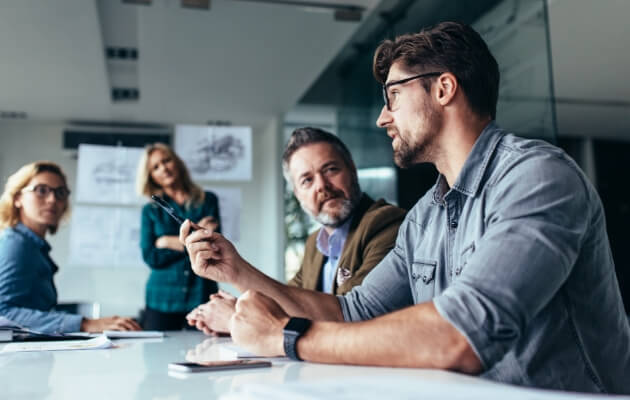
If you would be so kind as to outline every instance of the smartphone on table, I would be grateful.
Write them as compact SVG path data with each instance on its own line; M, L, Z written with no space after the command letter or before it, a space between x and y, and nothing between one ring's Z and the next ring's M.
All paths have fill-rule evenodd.
M263 368L272 366L271 362L258 360L230 360L226 361L212 361L200 363L185 362L169 363L168 366L169 370L174 371L191 373L196 372L218 371L240 369Z

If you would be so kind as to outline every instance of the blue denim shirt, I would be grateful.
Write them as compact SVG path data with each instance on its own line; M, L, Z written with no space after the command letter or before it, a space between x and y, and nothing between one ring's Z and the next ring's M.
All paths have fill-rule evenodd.
M79 332L82 319L80 315L52 311L57 304L57 293L53 280L53 276L58 269L48 254L52 248L46 241L22 224L18 223L15 227L5 229L0 235L0 315L30 329L47 333Z
M523 139L507 133L491 122L476 142L452 188L442 176L408 214L399 231L396 246L366 278L363 284L339 299L345 319L351 321L367 319L414 304L432 301L440 314L465 336L483 364L483 376L493 380L527 386L589 392L630 393L630 329L621 298L606 230L603 207L595 190L575 163L561 150L542 141Z

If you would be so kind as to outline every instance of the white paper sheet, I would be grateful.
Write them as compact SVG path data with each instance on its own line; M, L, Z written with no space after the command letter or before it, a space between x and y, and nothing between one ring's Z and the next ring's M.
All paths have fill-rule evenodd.
M210 181L223 180L231 180L242 181L251 180L252 174L252 132L251 127L234 127L191 125L177 125L175 131L175 151L185 162L194 180Z
M78 154L78 171L76 192L76 201L103 204L141 204L144 200L135 193L135 181L137 168L143 149L118 146L105 146L80 144Z
M140 208L132 207L113 207L78 205L73 208L72 212L70 242L70 263L74 265L87 266L98 266L143 267L144 263L141 256L140 244Z
M121 331L105 330L102 334L111 339L141 338L164 338L164 332L160 331Z
M42 351L80 350L97 349L104 349L113 347L113 343L104 335L101 335L95 338L83 340L48 341L42 342L19 342L7 344L0 352L1 353L21 352Z
M242 209L242 191L238 188L221 188L204 186L204 190L210 191L216 194L219 200L219 210L221 221L221 230L223 235L232 242L237 243L240 238L240 217Z

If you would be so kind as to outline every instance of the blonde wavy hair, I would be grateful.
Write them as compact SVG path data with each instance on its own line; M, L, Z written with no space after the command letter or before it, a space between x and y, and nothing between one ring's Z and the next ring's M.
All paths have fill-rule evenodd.
M16 172L9 177L5 185L4 191L0 197L0 229L16 226L20 221L20 214L19 210L15 205L16 198L34 177L43 172L49 172L58 175L62 180L64 185L68 188L66 176L59 165L49 161L36 161L23 166ZM68 200L66 200L66 206L61 216L60 221L68 215L70 209ZM52 235L57 231L58 225L53 226L49 226L48 230Z
M186 205L193 204L198 204L203 202L205 195L204 191L198 185L193 182L187 169L184 163L168 145L159 142L146 146L138 165L136 180L136 190L139 195L149 197L153 195L163 196L164 190L152 179L149 163L149 159L152 153L157 150L163 151L166 155L174 160L178 172L178 176L183 190L191 196Z

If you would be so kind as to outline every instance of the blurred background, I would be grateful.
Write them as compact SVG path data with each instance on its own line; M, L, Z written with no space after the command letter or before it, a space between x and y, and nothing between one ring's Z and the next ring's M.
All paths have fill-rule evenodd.
M244 257L267 274L281 280L289 279L299 265L304 238L314 226L285 186L279 165L283 147L293 128L313 125L335 132L349 146L358 167L362 188L374 198L382 197L407 209L436 181L437 171L425 164L403 171L393 165L390 139L374 123L383 103L379 86L370 74L373 52L380 41L449 19L469 23L482 34L500 64L501 84L497 121L504 127L520 135L543 139L561 146L576 159L597 188L604 204L616 268L628 311L630 299L630 252L627 245L630 208L626 160L630 155L630 84L625 74L630 70L630 56L623 43L630 37L630 0L373 0L307 1L201 0L0 0L0 176L3 182L23 164L43 158L59 163L64 169L74 190L78 177L78 148L82 143L137 148L159 140L173 145L175 131L180 124L214 127L251 127L252 178L239 181L204 179L202 186L239 192L238 249ZM55 278L61 301L100 302L102 314L135 314L144 304L144 286L149 270L136 255L108 257L87 264L72 257L78 243L72 239L73 220L49 238L53 257L61 269ZM129 211L130 218L119 222L139 224L139 207L110 205L112 209ZM99 234L100 220L76 214L95 236ZM73 197L74 208L92 206Z

